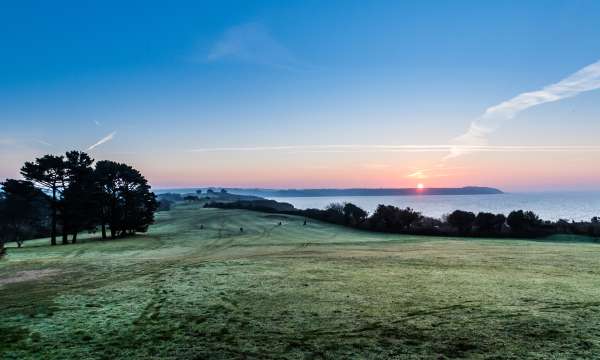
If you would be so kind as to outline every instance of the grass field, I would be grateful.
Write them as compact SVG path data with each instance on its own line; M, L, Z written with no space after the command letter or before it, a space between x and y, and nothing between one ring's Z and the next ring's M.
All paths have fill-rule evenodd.
M303 227L301 218L232 210L203 209L193 205L181 205L166 213L160 213L148 234L126 239L107 241L89 238L76 245L50 247L47 240L29 241L22 249L10 248L8 257L0 262L0 359L57 359L176 358L180 359L279 358L299 359L314 358L516 358L598 358L600 353L600 246L591 242L490 240L417 237L368 233L310 221Z

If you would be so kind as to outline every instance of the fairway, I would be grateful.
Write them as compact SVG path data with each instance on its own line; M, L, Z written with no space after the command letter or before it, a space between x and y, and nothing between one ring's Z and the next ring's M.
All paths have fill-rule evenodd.
M81 244L51 247L47 239L27 241L22 249L9 247L7 259L0 261L0 359L62 359L171 358L175 359L284 358L294 359L387 358L593 358L600 354L600 245L590 242L457 239L369 233L312 221L303 226L303 218L238 210L203 209L198 205L177 205L172 211L157 213L157 220L147 234L116 240L99 241L98 234L81 238Z

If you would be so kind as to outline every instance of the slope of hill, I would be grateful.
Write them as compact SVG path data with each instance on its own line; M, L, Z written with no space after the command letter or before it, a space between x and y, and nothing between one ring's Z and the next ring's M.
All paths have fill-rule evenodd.
M303 218L238 210L202 209L200 204L187 204L159 214L157 222L147 235L105 242L91 237L76 245L50 247L46 239L27 242L22 249L10 248L6 259L0 262L0 359L136 358L224 358L405 358L484 357L495 358L591 358L600 352L600 290L600 245L502 240L470 240L373 234L310 221L303 227Z

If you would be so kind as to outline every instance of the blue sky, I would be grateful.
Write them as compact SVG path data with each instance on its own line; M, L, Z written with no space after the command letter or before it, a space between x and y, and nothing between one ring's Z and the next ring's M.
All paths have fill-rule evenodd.
M586 91L572 97L526 109L485 136L492 146L591 146L585 149L528 149L505 151L475 151L447 161L439 151L379 151L375 146L447 146L489 108L527 92L543 89L600 60L600 1L411 1L303 1L127 2L18 2L0 5L0 39L3 45L0 60L0 178L18 176L19 164L37 155L89 148L94 158L126 161L139 167L157 187L208 185L290 187L333 186L413 186L416 180L431 186L487 185L519 190L599 189L600 172L592 167L600 156L597 150L600 109L600 91ZM320 146L356 145L353 149Z

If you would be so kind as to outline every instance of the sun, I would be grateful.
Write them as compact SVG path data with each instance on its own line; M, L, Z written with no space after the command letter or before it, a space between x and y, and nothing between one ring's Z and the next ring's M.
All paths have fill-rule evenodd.
M424 189L425 185L424 187L424 184L420 183L417 184L417 189L421 190Z

